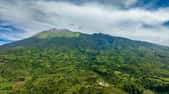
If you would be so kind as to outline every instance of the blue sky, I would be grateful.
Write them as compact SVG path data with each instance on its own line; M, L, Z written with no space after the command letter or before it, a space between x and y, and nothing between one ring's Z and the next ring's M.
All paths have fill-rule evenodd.
M11 41L10 40L0 39L0 44L10 43Z
M51 28L65 28L80 32L89 33L104 33L116 36L124 37L136 40L146 41L163 45L169 45L169 0L0 0L0 45L6 43L23 39L31 36L41 31L47 30Z

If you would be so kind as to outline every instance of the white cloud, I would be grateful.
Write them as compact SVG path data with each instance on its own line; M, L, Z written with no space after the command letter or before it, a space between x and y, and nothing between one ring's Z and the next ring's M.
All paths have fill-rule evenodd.
M166 9L160 9L152 11L138 8L133 8L126 10L110 8L97 4L92 4L88 3L81 5L76 5L68 3L63 2L47 1L39 0L37 1L31 1L27 2L25 1L19 2L19 1L14 3L16 4L8 3L4 4L4 2L0 3L0 15L1 19L7 20L15 23L23 28L27 31L24 35L18 35L21 36L16 38L21 38L28 37L40 31L48 29L54 27L63 28L67 28L87 33L91 33L100 32L110 34L114 36L120 36L138 40L148 41L151 42L165 45L169 45L169 28L160 25L164 22L169 20L169 12L168 14L169 9L165 8ZM136 0L127 0L126 4L130 5L136 2ZM14 36L10 35L3 35L4 36L9 38L7 39L14 39ZM146 27L143 25L148 25L151 27ZM0 38L3 34L1 33L0 33Z

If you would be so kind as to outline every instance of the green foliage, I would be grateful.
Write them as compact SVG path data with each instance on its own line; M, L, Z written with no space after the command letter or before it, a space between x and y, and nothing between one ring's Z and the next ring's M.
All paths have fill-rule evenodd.
M52 38L58 37L65 38L78 38L80 35L80 33L76 32L75 33L67 31L55 31L57 32L49 31L45 31L47 32L43 32L37 35L36 36L36 37L41 39Z
M151 93L160 94L169 94L169 62L169 55L168 48L152 44L125 39L116 37L112 37L107 35L101 34L95 34L91 35L69 32L71 33L63 32L44 32L39 35L44 37L42 38L34 37L0 47L0 94L19 94L147 94Z

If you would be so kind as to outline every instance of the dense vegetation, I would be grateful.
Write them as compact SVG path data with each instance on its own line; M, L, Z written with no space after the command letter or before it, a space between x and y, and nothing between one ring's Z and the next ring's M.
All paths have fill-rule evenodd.
M27 39L10 44L5 45L0 47L0 94L169 94L169 48L148 43L136 41L131 40L102 34L96 34L90 35L79 33L67 32L53 32L43 32L37 35Z

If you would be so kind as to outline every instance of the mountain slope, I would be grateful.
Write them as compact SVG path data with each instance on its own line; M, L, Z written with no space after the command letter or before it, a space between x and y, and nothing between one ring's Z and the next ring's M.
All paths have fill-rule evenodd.
M70 30L62 29L64 30L52 29L51 30L40 33L30 38L26 39L13 43L4 45L0 47L0 83L0 93L3 92L9 93L10 92L18 94L18 93L25 94L50 94L54 93L63 94L123 94L127 93L132 94L147 94L154 92L158 94L166 94L169 92L167 88L169 87L169 48L167 47L157 45L144 42L136 41L118 37L113 37L108 35L97 33L99 34L90 34L92 35L76 32L71 32Z

